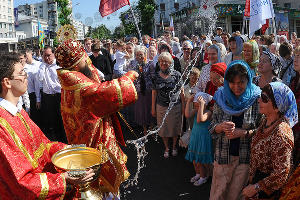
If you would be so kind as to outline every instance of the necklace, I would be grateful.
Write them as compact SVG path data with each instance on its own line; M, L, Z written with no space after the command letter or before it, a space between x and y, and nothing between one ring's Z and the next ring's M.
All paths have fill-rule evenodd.
M268 129L270 127L276 122L279 120L277 119L273 121L270 125L265 125L267 124L267 120L266 123L264 125L264 129Z

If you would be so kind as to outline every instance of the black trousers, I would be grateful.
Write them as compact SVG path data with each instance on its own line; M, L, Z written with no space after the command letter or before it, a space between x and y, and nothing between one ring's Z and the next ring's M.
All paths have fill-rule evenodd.
M30 105L30 117L35 123L36 124L42 129L42 128L41 111L36 108L36 96L34 92L33 93L29 93Z
M57 141L67 143L66 135L64 129L62 120L60 107L61 95L60 93L52 94L50 94L42 93L41 103L42 121L42 125L44 133L48 138L49 140L53 141Z

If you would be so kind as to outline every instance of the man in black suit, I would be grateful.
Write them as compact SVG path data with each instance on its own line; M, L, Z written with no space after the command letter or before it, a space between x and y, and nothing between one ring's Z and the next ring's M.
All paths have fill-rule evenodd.
M99 42L92 44L92 48L91 46L92 51L92 55L90 56L89 56L91 60L93 65L104 74L105 78L106 81L111 80L112 80L112 77L113 73L111 63L112 63L110 54L108 53L106 49L102 48L100 42Z

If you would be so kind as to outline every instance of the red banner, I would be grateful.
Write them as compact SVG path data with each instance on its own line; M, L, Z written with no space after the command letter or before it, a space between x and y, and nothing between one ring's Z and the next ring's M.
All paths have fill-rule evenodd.
M245 11L244 16L246 17L250 17L250 0L246 0L245 7Z
M99 11L102 17L104 17L116 11L126 5L130 5L129 0L101 0L100 2Z

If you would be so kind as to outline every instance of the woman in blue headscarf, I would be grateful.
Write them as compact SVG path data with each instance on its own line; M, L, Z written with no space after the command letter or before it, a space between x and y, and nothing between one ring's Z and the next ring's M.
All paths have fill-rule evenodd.
M226 55L225 60L226 65L229 65L232 61L237 60L242 60L243 43L243 39L239 36L235 36L230 38L229 39L229 47L231 52L230 52Z
M221 52L220 48L216 45L210 45L208 49L208 56L209 64L205 65L201 70L200 76L196 85L195 90L196 90L195 93L199 92L205 92L206 86L207 84L210 80L210 73L211 65L222 62L221 56Z
M292 128L298 121L298 114L296 100L294 95L290 88L281 82L271 82L262 89L261 97L259 101L259 112L265 115L261 122L256 134L253 136L251 144L251 158L249 178L249 184L243 191L243 195L246 197L253 197L256 199L278 199L279 197L281 188L286 184L291 170L292 152L294 144L294 140Z
M258 101L261 92L260 88L252 83L253 76L249 66L245 61L237 60L232 62L227 68L224 79L224 86L218 89L214 96L215 104L211 123L209 130L212 135L216 140L215 157L213 177L210 195L210 200L227 199L240 199L242 190L248 180L249 165L250 159L250 139L259 122Z

